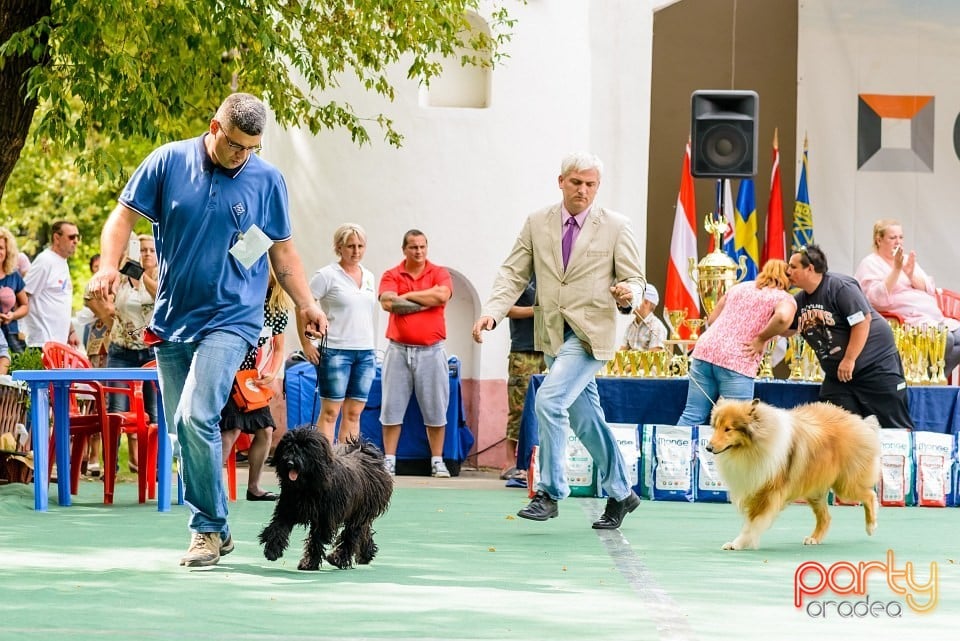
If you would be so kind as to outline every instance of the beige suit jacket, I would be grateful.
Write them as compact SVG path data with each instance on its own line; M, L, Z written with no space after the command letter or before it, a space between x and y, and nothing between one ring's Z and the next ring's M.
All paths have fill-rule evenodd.
M618 309L609 287L624 281L633 287L633 306L640 304L645 281L635 240L629 220L623 215L594 205L585 220L572 252L567 269L563 269L561 251L562 214L560 203L534 213L528 217L511 252L499 270L490 296L481 315L490 316L499 324L522 292L532 273L536 275L536 303L534 307L535 347L547 355L556 356L563 343L564 321L570 326L597 360L612 359L618 347L616 318L618 313L629 314L632 309Z

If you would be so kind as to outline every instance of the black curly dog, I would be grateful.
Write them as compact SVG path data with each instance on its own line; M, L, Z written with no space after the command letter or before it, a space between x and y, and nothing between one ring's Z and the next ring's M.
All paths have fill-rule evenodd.
M274 561L281 557L289 542L289 536L295 524L309 527L303 555L298 565L299 570L318 570L324 558L331 564L342 569L371 562L379 549L373 539L372 522L387 510L393 489L393 481L383 464L383 456L377 447L367 441L358 441L332 446L322 434L307 427L290 430L285 434L276 448L273 459L281 489L272 519L259 535L267 560ZM333 552L324 557L325 548L340 531Z

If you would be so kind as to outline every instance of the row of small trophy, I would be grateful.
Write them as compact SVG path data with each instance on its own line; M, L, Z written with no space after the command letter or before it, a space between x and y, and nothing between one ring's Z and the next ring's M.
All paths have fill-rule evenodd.
M650 377L665 378L663 377L686 375L685 371L681 374L678 370L670 352L663 350L619 350L601 372L602 376L639 377Z
M946 385L945 357L948 329L942 324L935 326L922 325L910 327L905 327L897 323L891 323L895 340L902 361L907 385Z

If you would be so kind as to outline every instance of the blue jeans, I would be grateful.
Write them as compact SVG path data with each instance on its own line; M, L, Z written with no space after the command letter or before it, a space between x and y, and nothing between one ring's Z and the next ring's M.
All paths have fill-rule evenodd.
M220 532L222 537L230 536L227 521L227 498L223 483L220 423L221 412L231 390L234 374L238 370L250 345L239 335L217 329L193 343L162 342L156 348L159 381L168 429L177 434L182 456L186 502L191 512L189 527L192 532Z
M545 356L548 370L537 392L535 406L539 429L539 458L540 480L536 488L557 500L569 497L570 491L564 472L568 425L591 455L600 473L600 483L609 496L619 501L628 497L632 491L623 458L615 438L605 419L599 400L595 376L604 363L592 357L573 333L568 331L565 341L556 357Z
M754 395L754 379L729 369L693 358L690 366L687 398L685 408L676 425L685 426L698 426L708 422L715 401L721 397L729 399L752 399Z

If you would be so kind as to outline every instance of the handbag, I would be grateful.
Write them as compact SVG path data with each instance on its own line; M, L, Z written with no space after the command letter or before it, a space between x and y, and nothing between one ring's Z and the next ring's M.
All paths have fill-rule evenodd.
M246 369L237 371L233 385L231 396L234 402L242 412L247 413L267 406L274 394L273 389L258 386L255 381L260 375L257 369Z

